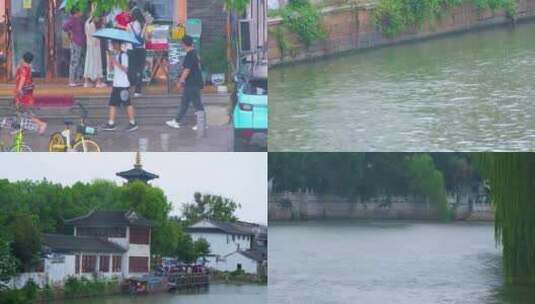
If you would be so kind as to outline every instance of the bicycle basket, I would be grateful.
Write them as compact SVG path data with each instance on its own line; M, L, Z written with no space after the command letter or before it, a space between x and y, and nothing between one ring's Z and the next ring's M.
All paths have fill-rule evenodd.
M80 124L77 128L77 132L84 135L95 135L96 133L96 129L88 126L82 126Z

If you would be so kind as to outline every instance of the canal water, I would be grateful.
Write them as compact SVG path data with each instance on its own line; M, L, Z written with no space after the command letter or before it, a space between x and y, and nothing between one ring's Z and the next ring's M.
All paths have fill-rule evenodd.
M253 285L241 285L211 284L209 291L192 294L175 294L167 293L145 296L119 296L78 300L69 301L63 302L67 304L149 304L215 304L249 304L254 303L262 304L267 303L267 286Z
M310 222L287 224L270 223L269 274L269 304L344 304L351 303L384 304L392 303L401 304L453 303L474 304L524 304L535 303L535 292L528 287L506 287L502 278L501 267L501 250L495 246L493 224L465 223L439 224L416 222L379 222L346 221L342 222Z
M270 128L269 151L434 151L527 150L535 148L535 38L535 23L518 25L516 29L498 28L444 37L421 42L360 52L331 59L270 70Z

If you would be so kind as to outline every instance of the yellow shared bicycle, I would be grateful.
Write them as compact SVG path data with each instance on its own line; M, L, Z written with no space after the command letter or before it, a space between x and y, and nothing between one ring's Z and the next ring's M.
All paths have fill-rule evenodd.
M53 133L50 138L48 145L48 152L101 152L99 145L94 141L88 138L91 136L96 135L96 129L86 125L86 121L88 114L86 109L81 103L77 103L80 110L80 121L76 128L75 136L72 136L71 127L74 123L66 118L64 121L65 127L63 131Z

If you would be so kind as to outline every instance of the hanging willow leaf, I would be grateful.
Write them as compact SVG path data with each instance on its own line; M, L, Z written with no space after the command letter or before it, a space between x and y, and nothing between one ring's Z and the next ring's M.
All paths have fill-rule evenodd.
M503 244L503 266L507 282L516 284L535 283L535 154L531 153L482 153L474 156L481 170L482 174L490 184L492 199L496 209L495 233L497 242Z

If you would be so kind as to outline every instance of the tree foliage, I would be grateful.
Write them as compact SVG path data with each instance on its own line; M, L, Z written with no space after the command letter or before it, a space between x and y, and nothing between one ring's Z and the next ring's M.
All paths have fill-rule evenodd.
M46 180L36 182L30 181L9 182L8 180L0 180L0 239L0 250L3 240L9 242L11 251L15 259L24 267L29 267L39 255L40 247L40 233L72 233L72 227L64 226L64 220L84 215L93 210L109 211L126 210L132 210L153 222L151 241L151 252L156 255L167 256L173 256L178 253L183 254L188 261L194 261L198 257L191 239L184 231L185 223L174 220L170 215L173 206L161 189L141 182L135 182L120 186L113 182L102 180L96 180L89 183L78 182L70 186L64 186L52 183ZM208 214L221 218L234 218L233 212L239 205L230 200L210 195L203 195L199 193L195 195L205 208Z
M10 278L17 272L17 262L15 258L11 253L11 249L7 241L1 238L0 239L0 291L4 289L5 285Z
M467 155L454 153L436 153L428 154L406 153L274 153L269 155L268 177L273 180L273 191L277 192L290 191L311 191L321 194L333 194L348 198L359 198L364 199L379 195L415 195L427 198L437 209L443 217L447 217L447 207L446 192L462 189L464 185L479 182L480 178Z
M456 7L467 4L472 5L482 10L484 9L497 10L501 9L506 11L511 16L516 15L517 0L380 0L373 12L372 16L372 20L380 31L384 33L387 37L394 37L414 26L419 26L426 22L447 12Z
M93 15L97 16L101 16L107 12L111 11L113 8L118 7L124 9L126 9L128 5L128 0L67 0L66 8L67 10L78 9L83 12L89 12L93 6L94 8Z
M534 153L482 153L474 156L478 163L482 173L489 181L493 202L496 206L495 227L496 240L503 245L503 266L507 282L535 284L535 157Z
M182 205L182 214L185 225L194 223L204 218L216 219L216 220L233 222L237 220L235 213L235 211L242 206L231 199L217 195L196 193L194 195L194 203L186 203Z

